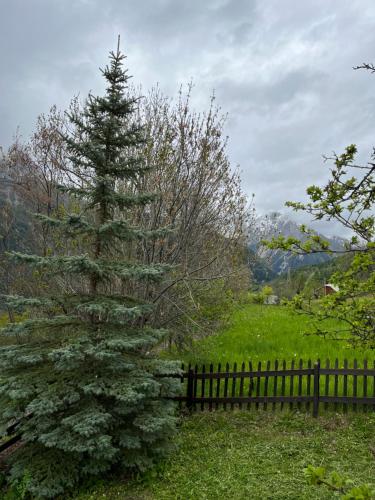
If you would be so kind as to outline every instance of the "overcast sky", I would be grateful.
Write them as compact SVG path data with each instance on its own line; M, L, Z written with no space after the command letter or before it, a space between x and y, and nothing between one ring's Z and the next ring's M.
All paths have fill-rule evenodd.
M115 48L117 35L121 33L122 47L128 56L127 63L135 82L147 88L158 82L167 95L175 95L180 85L195 80L194 105L201 110L207 108L211 91L215 90L217 102L228 115L227 129L231 162L240 165L245 192L256 194L256 206L261 213L282 209L285 200L302 200L306 185L324 181L329 167L322 162L322 154L328 154L333 150L340 152L349 143L357 143L364 160L368 159L375 137L375 77L364 71L353 71L352 67L363 62L375 62L375 0L54 0L0 0L0 145L8 146L18 126L24 138L31 132L38 114L55 104L64 109L74 95L102 91L102 81L97 68L106 64L108 50Z

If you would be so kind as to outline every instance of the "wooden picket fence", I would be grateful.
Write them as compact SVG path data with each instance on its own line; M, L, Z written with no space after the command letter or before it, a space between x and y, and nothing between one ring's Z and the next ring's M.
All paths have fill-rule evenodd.
M375 361L370 364L364 359L361 368L355 359L352 366L345 360L341 368L337 359L332 363L328 359L322 367L320 360L314 363L310 360L305 364L301 359L297 364L294 359L288 367L285 361L280 364L277 360L271 365L270 361L263 365L259 362L256 367L250 362L243 362L239 367L235 362L232 367L227 363L224 370L220 363L216 368L211 363L206 371L205 364L201 368L189 366L187 370L182 372L181 380L184 384L185 395L172 398L185 404L189 410L202 410L245 408L268 409L285 408L312 411L313 416L317 417L320 408L346 412L350 409L357 411L360 406L364 411L375 410Z
M367 360L363 361L361 368L355 359L351 368L345 359L341 368L337 359L332 363L327 359L323 367L319 359L315 364L310 360L305 364L301 359L297 364L294 359L288 367L286 361L280 363L276 360L273 364L269 361L264 365L260 362L255 366L250 362L239 365L235 362L232 367L227 363L224 368L219 362L216 368L211 363L206 371L205 364L201 367L188 365L187 370L182 365L182 373L159 376L170 378L178 378L182 381L184 395L168 398L179 402L191 411L195 410L240 409L294 409L312 411L313 416L317 417L321 408L346 412L350 409L357 412L360 407L363 411L375 411L375 360L370 364ZM9 438L0 443L0 453L13 446L21 440L21 435L16 433L19 422L14 422L9 425L6 434Z

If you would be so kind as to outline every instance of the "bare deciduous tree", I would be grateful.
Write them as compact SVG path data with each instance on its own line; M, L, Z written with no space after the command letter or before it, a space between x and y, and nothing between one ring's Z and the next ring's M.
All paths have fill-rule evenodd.
M136 178L118 187L125 192L155 192L160 193L151 205L124 214L134 225L152 229L168 226L172 231L155 239L127 245L122 250L127 259L136 257L146 264L168 263L172 266L169 281L159 288L154 284L136 285L139 296L156 304L155 316L158 320L158 326L166 326L171 332L170 341L182 345L195 334L205 334L212 330L223 317L234 296L248 288L249 272L246 262L246 241L245 234L246 200L242 191L238 169L232 170L227 153L227 138L224 134L225 117L216 105L213 96L207 113L196 113L191 109L191 85L185 94L182 89L176 102L166 98L156 87L145 98L139 99L138 121L145 125L146 134L143 152L145 162L150 168L150 175L143 178ZM90 168L72 168L67 157L61 133L67 126L66 116L53 106L48 115L39 116L34 134L26 145L17 139L8 152L7 163L14 185L31 210L48 216L60 208L63 212L72 208L72 200L60 194L57 185L87 186L91 181ZM42 224L34 229L42 243L41 252L44 256L52 247L56 253L56 241L51 241L47 227ZM80 289L81 283L69 280L58 285L70 290ZM76 98L71 106L74 112L80 108ZM75 207L78 211L86 209L81 203Z
M64 182L66 176L66 152L61 133L65 125L65 118L63 113L57 110L56 106L52 106L48 114L42 114L38 117L35 130L27 142L22 142L18 136L9 149L6 156L6 165L16 193L31 212L44 214L49 216L59 208L61 194L56 186ZM42 252L44 256L48 250L48 236L49 232L47 226L41 225L38 232Z
M245 263L245 211L246 200L241 188L239 172L232 169L227 154L227 138L224 134L225 119L212 96L208 111L202 115L191 110L191 85L185 94L180 90L178 101L174 103L163 96L157 87L140 104L140 118L146 125L148 134L145 150L145 158L152 171L143 190L156 190L160 195L150 207L137 213L137 222L152 229L163 226L169 226L174 230L164 238L142 244L142 257L145 263L168 263L175 266L168 283L162 290L148 289L144 291L150 300L158 302L159 312L158 317L164 317L163 324L170 327L176 341L182 344L191 330L205 332L212 327L212 320L218 318L232 294L248 288L248 269Z

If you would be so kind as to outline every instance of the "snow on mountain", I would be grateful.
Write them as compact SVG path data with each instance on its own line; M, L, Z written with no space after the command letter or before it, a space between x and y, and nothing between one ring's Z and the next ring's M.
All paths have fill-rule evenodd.
M303 241L306 240L306 235L299 230L299 224L285 215L275 212L268 215L258 217L249 229L248 240L249 249L263 264L268 266L272 273L278 275L286 272L290 269L295 269L307 265L313 265L325 262L331 259L333 256L321 253L306 255L297 255L279 250L271 250L260 244L263 239L269 240L280 235L287 237L292 236ZM338 237L327 237L320 234L330 245L333 250L339 250L343 248L345 243L345 239Z

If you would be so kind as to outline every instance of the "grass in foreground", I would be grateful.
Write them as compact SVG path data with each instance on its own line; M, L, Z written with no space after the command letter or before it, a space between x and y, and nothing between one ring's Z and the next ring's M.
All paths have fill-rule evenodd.
M375 415L350 415L346 416L332 415L315 419L307 415L295 413L235 412L198 413L184 420L178 439L179 448L173 456L137 481L106 483L74 498L78 500L117 499L181 500L230 498L236 500L247 499L258 500L319 500L332 499L334 494L323 487L309 486L303 474L303 468L309 464L327 467L353 479L355 484L368 483L375 487Z
M290 362L293 358L297 360L301 358L306 361L310 358L315 362L319 357L324 363L327 358L334 362L334 358L339 358L341 366L344 358L351 360L355 358L361 361L365 358L373 361L375 352L368 350L355 349L347 343L322 338L313 334L314 326L309 317L293 313L286 306L261 306L253 304L249 304L235 310L227 328L217 334L195 342L192 349L179 355L187 362L196 363L229 363L246 361L250 360L254 363L260 361L286 360ZM333 320L326 324L333 329L336 324Z

